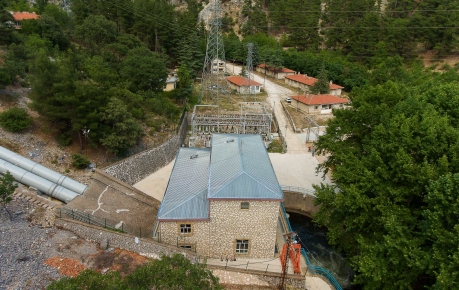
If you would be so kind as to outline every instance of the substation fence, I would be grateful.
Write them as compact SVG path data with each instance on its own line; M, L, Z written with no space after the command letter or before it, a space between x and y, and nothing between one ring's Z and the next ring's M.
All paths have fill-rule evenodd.
M112 220L104 218L98 218L90 214L68 207L65 207L56 209L56 215L61 218L64 217L69 218L91 225L100 227L117 232L130 234L142 238L151 238L151 230L126 224L122 222L118 223Z
M314 266L310 261L307 253L305 249L301 247L301 253L305 259L306 263L311 274L315 274L320 275L327 279L330 284L337 290L342 290L341 286L330 272L326 269L319 266ZM287 221L283 224L286 225L289 231L290 232L294 231L292 229L285 210L283 203L281 203L282 213L283 211L283 218Z

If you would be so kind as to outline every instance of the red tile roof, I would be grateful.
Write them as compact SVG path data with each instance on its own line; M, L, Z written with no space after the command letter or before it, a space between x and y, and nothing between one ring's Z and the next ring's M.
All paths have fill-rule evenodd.
M332 104L340 104L347 103L350 101L333 95L326 94L322 94L324 95L306 95L292 96L291 98L307 105L313 105Z
M14 11L13 16L16 21L19 21L32 19L36 19L40 16L34 13L24 12L15 12Z
M228 81L240 87L249 85L249 80L246 78L239 76L231 76L227 78ZM250 80L250 86L263 86L260 83Z
M294 73L296 72L292 70L287 68L283 68L275 70L275 69L265 65L266 64L260 64L259 66L260 68L264 68L266 66L268 70L278 73Z
M305 75L297 74L295 75L291 75L284 77L287 79L288 79L305 84L312 87L317 80L316 78ZM332 90L339 89L343 89L344 87L337 85L332 83L331 85L330 83L330 89Z

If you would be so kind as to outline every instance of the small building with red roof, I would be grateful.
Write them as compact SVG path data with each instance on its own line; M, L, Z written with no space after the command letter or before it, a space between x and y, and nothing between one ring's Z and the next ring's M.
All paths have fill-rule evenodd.
M33 13L27 12L10 12L13 16L14 20L14 24L13 25L16 29L20 29L22 21L25 20L37 19L40 17L34 11Z
M311 77L306 74L302 75L303 74L297 74L293 75L290 75L285 77L285 83L293 87L299 88L300 89L307 93L310 93L312 87L318 79L313 77ZM345 88L341 86L333 83L334 82L330 81L330 94L333 95L337 96L341 95L342 89Z
M285 79L285 77L290 75L294 75L297 73L296 72L292 70L287 68L283 68L277 69L270 67L265 64L261 64L257 66L256 71L259 72L276 79Z
M241 94L248 93L259 93L261 92L262 84L261 84L257 82L241 76L231 76L227 78L227 82L231 90L232 90Z
M345 108L347 103L349 103L349 100L329 94L322 94L320 95L300 95L291 97L291 106L296 108L306 113L311 114L327 114L331 113L333 109Z

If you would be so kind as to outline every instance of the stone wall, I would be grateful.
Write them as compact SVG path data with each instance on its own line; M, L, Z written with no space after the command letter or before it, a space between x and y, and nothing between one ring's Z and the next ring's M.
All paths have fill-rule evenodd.
M176 253L180 253L188 259L195 261L198 257L195 253L179 249L174 246L175 244L169 245L160 243L147 239L139 238L139 244L135 243L135 237L131 235L116 232L83 223L78 221L61 218L57 218L54 225L58 228L63 229L73 232L80 237L93 242L102 243L108 242L108 247L115 247L138 253L144 256L156 259L162 254L170 256ZM243 272L249 274L256 275L262 280L273 286L278 285L280 278L280 274L260 272L262 271L247 270ZM305 289L304 277L299 275L287 275L286 279L286 283L300 289ZM211 269L224 269L227 271L239 272L238 270L226 267L207 265Z
M181 221L177 222L159 222L160 242L175 246L180 245L188 245L192 246L192 250L197 252L199 256L209 257L209 221ZM192 234L180 234L180 224L191 224L192 230Z
M196 259L196 254L190 251L185 251L169 245L158 243L148 239L139 238L139 243L137 244L134 236L109 230L79 222L74 220L70 220L62 218L58 218L55 222L55 227L68 230L85 239L93 242L102 243L108 240L108 247L115 247L138 253L145 256L153 258L159 258L161 254L171 256L175 253L180 253L189 259Z
M170 163L175 157L179 148L185 139L188 126L188 118L185 117L180 128L179 133L161 145L155 148L149 149L129 157L118 162L103 169L103 171L120 180L131 185L136 183Z
M218 258L224 256L246 258L253 258L258 259L269 258L273 258L274 254L277 224L280 202L264 201L249 201L249 210L241 209L241 201L219 201L211 200L210 205L209 252L209 257ZM249 240L249 254L235 254L236 239Z

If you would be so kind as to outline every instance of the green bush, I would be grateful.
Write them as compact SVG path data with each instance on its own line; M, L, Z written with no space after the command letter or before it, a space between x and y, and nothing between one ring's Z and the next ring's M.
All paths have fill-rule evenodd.
M29 116L25 110L20 108L14 107L0 114L0 125L5 129L12 132L20 132L30 127L33 119Z
M77 169L84 169L88 167L90 163L90 161L84 156L80 154L73 154L71 155L72 161L71 165Z
M70 135L66 132L62 132L64 133L61 133L56 136L56 140L60 146L61 146L65 147L71 145L72 141L72 139Z
M280 141L280 140L275 139L269 144L268 148L268 152L273 153L283 153L283 147L281 142Z

